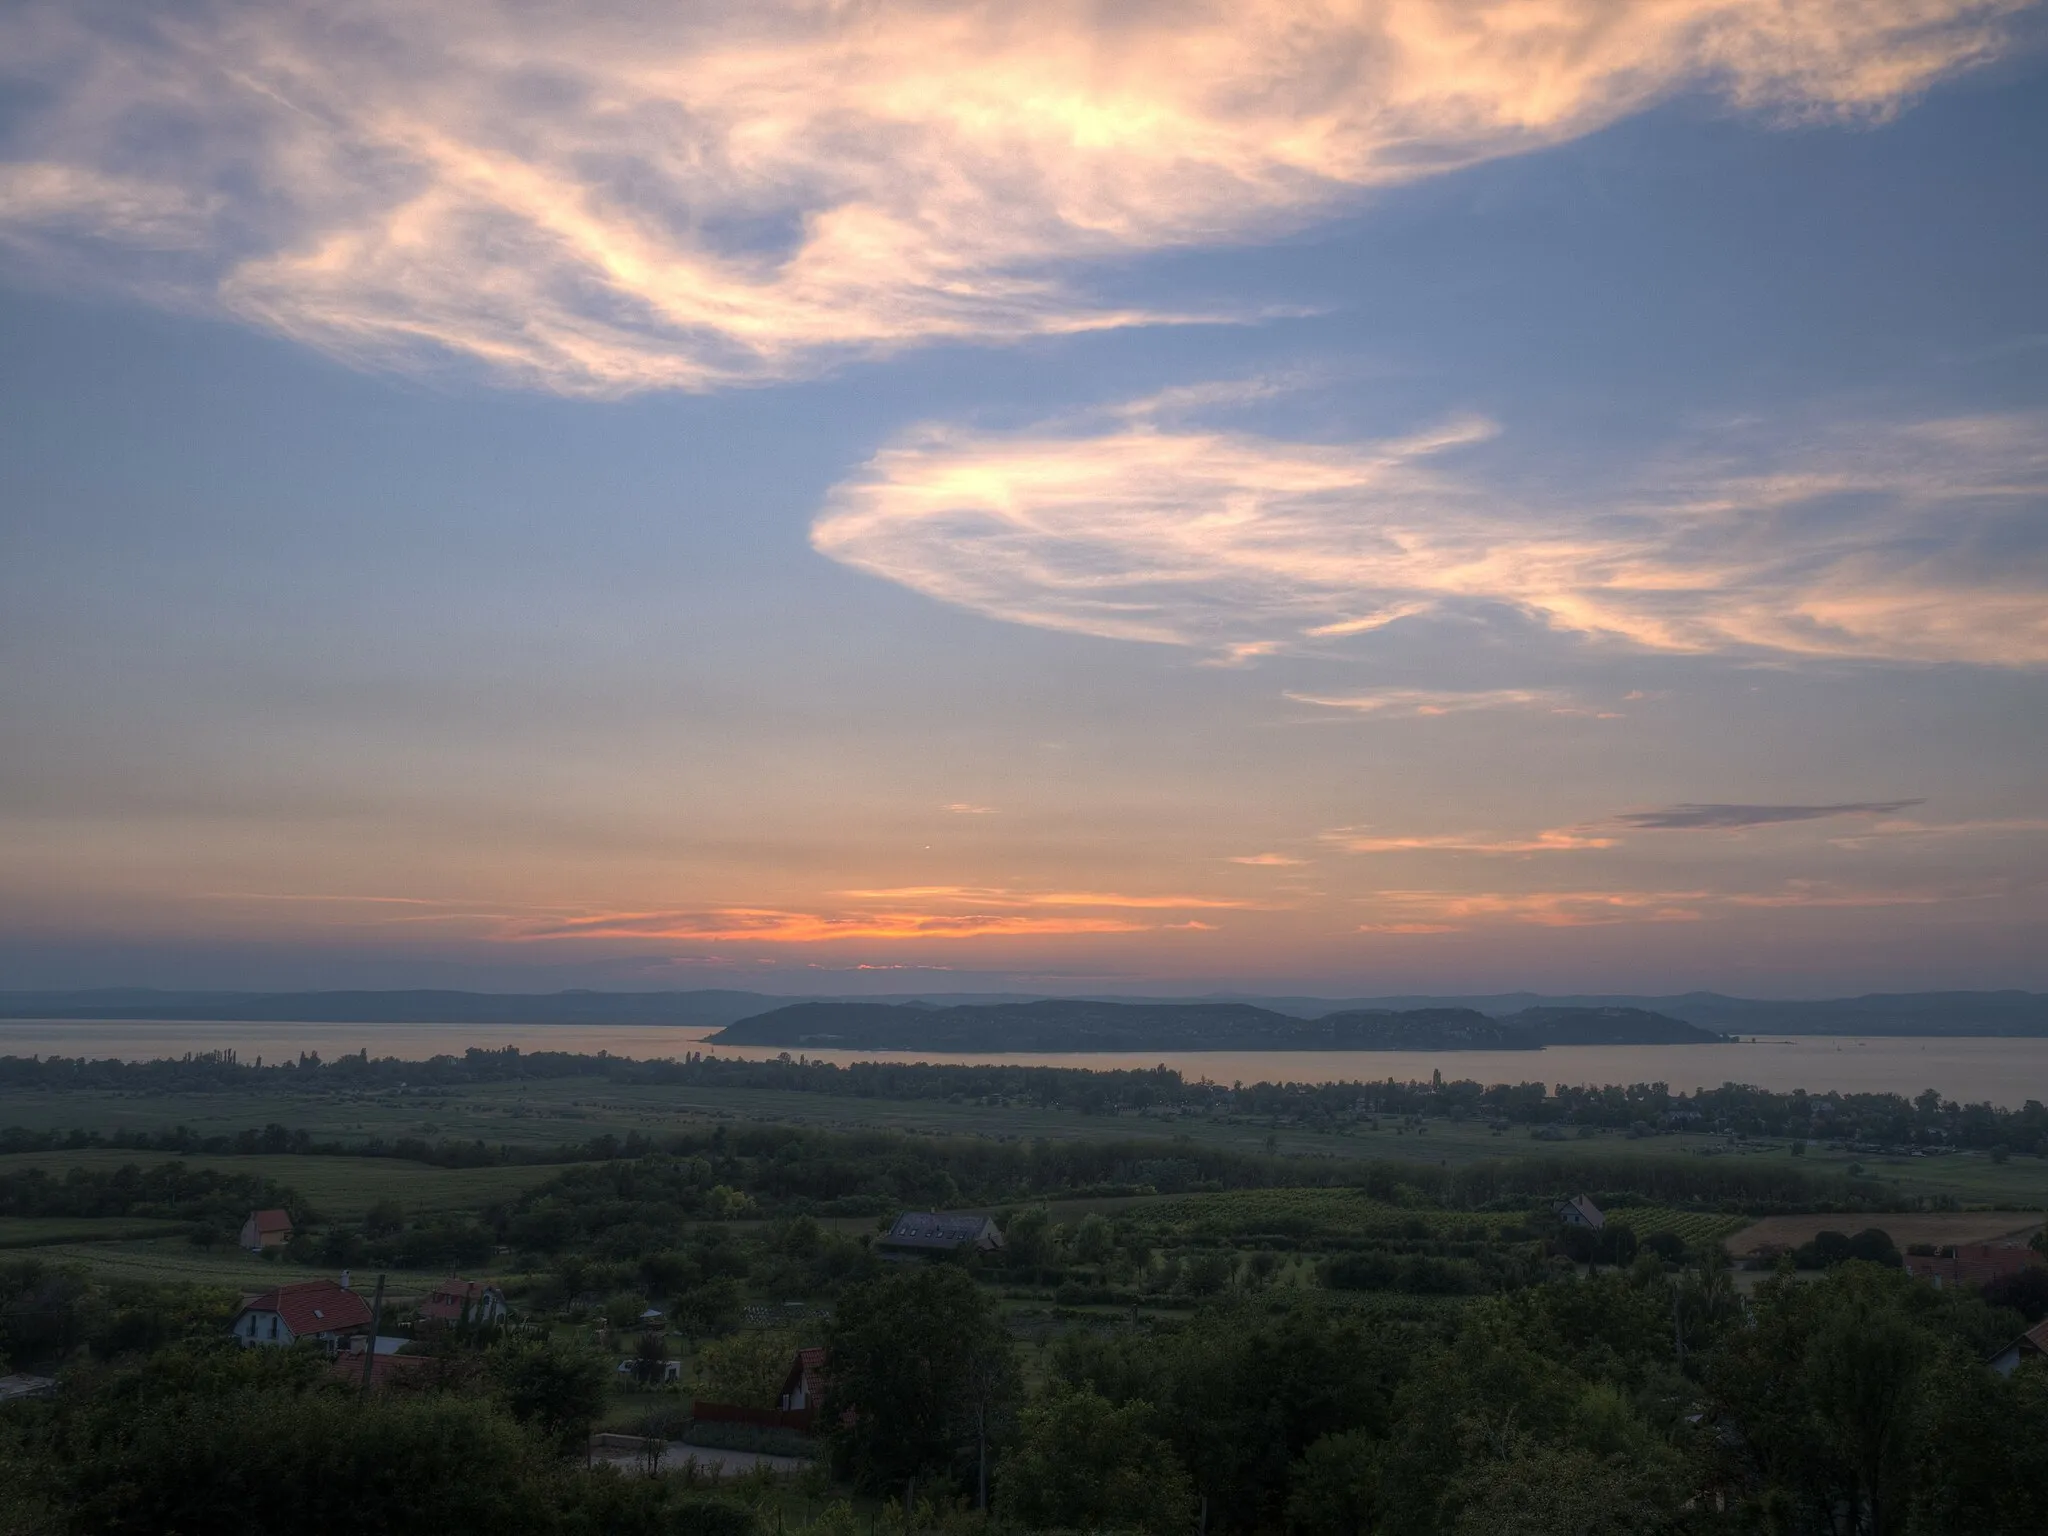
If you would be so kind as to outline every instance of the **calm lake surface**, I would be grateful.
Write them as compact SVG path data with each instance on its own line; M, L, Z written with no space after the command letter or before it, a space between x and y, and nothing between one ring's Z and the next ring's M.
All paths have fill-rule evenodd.
M2048 1100L2048 1039L1831 1037L1771 1038L1719 1046L1556 1047L1534 1052L1204 1052L1039 1054L805 1051L811 1059L1006 1063L1109 1069L1168 1065L1190 1078L1226 1083L1267 1081L1426 1080L1439 1069L1447 1079L1596 1085L1662 1081L1685 1092L1733 1081L1775 1090L1918 1093L1932 1086L1949 1099L2017 1107L2029 1099ZM287 1059L311 1050L329 1058L367 1048L371 1055L419 1059L476 1046L614 1054L645 1059L702 1050L733 1059L771 1059L777 1047L704 1047L707 1030L699 1028L114 1021L0 1021L0 1055L59 1055L137 1060L232 1048L246 1061Z

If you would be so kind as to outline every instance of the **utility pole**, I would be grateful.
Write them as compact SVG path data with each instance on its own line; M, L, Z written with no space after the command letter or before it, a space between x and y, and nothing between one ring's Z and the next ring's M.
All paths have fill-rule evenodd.
M376 1356L377 1340L380 1329L386 1281L386 1276L381 1272L377 1280L372 1309L372 1327L366 1351L361 1392L367 1393L372 1383Z

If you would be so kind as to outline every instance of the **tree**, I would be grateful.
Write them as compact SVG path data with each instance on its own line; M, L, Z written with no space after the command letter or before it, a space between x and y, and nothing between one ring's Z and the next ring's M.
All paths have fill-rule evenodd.
M642 1334L636 1346L634 1354L634 1375L642 1386L660 1384L669 1357L666 1342L661 1334L650 1330Z
M1089 1212L1074 1230L1073 1249L1076 1259L1083 1263L1099 1266L1107 1263L1115 1250L1115 1233L1110 1223L1098 1212Z
M1325 1436L1311 1444L1290 1470L1287 1521L1289 1529L1305 1536L1363 1536L1373 1528L1380 1479L1380 1446L1366 1431L1350 1431Z
M860 1484L876 1490L905 1486L908 1499L919 1476L954 1472L979 1463L985 1439L1016 1386L1012 1346L989 1301L965 1269L930 1264L886 1275L851 1289L840 1301L828 1347L826 1399L820 1416L830 1427L836 1462Z
M605 1406L609 1372L604 1359L587 1353L559 1348L549 1342L518 1342L495 1350L491 1364L497 1396L515 1419L534 1428L564 1453L579 1450Z
M1095 1530L1139 1530L1163 1533L1185 1530L1193 1513L1194 1497L1187 1474L1154 1426L1150 1407L1136 1401L1117 1407L1088 1388L1055 1385L1023 1411L1017 1444L1003 1457L996 1483L1004 1515L1030 1526Z
M774 1408L801 1341L793 1330L776 1328L741 1332L721 1341L703 1346L698 1353L698 1377L707 1400L753 1408Z

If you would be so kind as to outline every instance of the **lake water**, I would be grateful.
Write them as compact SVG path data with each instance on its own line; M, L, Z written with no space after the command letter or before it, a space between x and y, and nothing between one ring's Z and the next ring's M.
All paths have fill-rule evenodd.
M1555 1047L1540 1051L1389 1052L1247 1051L1049 1054L805 1051L812 1059L1054 1065L1101 1069L1164 1066L1221 1083L1267 1081L1426 1080L1439 1069L1446 1079L1600 1085L1660 1081L1685 1092L1734 1081L1779 1091L1894 1092L1912 1096L1931 1086L1950 1099L2016 1108L2029 1099L2048 1100L2048 1039L1799 1037L1709 1046ZM0 1020L0 1056L54 1054L135 1060L233 1048L243 1061L286 1059L311 1050L329 1058L367 1048L371 1055L418 1059L477 1046L570 1051L654 1059L699 1049L734 1059L766 1059L779 1053L774 1047L704 1047L700 1028L525 1025L353 1024Z

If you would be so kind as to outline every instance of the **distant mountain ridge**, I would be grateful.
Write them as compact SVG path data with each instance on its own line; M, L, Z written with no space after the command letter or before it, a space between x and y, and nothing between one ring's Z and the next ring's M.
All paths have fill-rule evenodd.
M262 992L102 989L85 991L0 992L0 1019L196 1022L369 1023L656 1026L715 1029L785 1006L813 1002L989 1007L1050 1000L1033 993L912 994L860 997L793 998L736 990L617 992L487 993L438 989ZM1878 994L1825 1000L1742 999L1703 991L1673 996L1506 994L1337 998L1256 995L1161 999L1118 995L1056 1000L1148 1006L1243 1006L1304 1021L1354 1013L1400 1013L1437 1009L1463 1010L1496 1019L1542 1010L1639 1010L1722 1034L1959 1037L2048 1037L2048 995L2017 991Z
M1672 1018L1632 1009L1543 1008L1497 1020L1473 1009L1441 1007L1406 1010L1344 1010L1309 1019L1241 1003L1131 1003L1068 999L942 1007L864 1002L809 1002L789 1005L734 1023L709 1038L708 1044L876 1050L1055 1053L1173 1050L1323 1050L1358 1051L1539 1050L1547 1044L1716 1043L1723 1037Z

